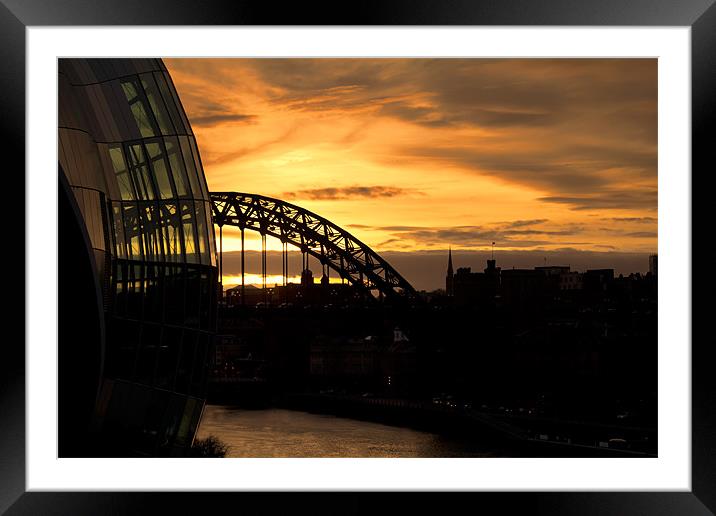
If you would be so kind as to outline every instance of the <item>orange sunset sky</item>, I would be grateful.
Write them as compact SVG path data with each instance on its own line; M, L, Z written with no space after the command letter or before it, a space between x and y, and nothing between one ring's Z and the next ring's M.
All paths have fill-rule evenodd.
M380 252L489 249L494 240L496 251L575 251L649 253L657 249L657 60L651 59L369 59L164 59L195 131L210 190L257 193L288 200L328 218ZM238 230L224 229L224 251L239 250ZM260 248L257 234L246 244L252 249ZM280 243L269 238L269 249L280 249Z

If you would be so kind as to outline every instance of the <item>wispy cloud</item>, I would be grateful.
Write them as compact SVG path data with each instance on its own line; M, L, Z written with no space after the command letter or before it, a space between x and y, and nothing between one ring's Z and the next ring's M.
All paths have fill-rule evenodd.
M654 238L658 237L658 233L656 232L633 232L629 233L626 233L626 236L637 238Z
M236 113L226 113L222 114L210 114L191 117L191 122L193 126L206 126L210 127L229 122L244 123L252 123L256 121L256 116L252 115Z
M656 223L658 219L655 217L612 217L608 218L601 219L604 220L616 222L637 223Z
M367 229L390 233L393 237L377 245L385 247L400 242L417 241L430 246L444 246L450 244L464 248L489 246L493 242L497 242L500 247L525 248L537 246L554 245L555 241L549 239L556 236L563 237L577 236L583 233L584 228L578 227L571 227L564 229L506 229L502 227L474 226L443 227L439 226L382 226L370 227L364 226L360 229ZM568 242L560 241L560 244L588 244L588 242ZM515 221L519 223L529 221Z
M364 198L389 198L411 194L422 193L415 190L402 188L391 186L363 186L331 187L299 190L295 192L283 192L283 198L294 199L327 200L346 200Z
M539 200L550 203L564 204L569 206L572 210L617 209L656 209L657 198L658 196L656 190L644 190L636 192L628 192L606 191L589 195L571 196L548 196L539 198Z

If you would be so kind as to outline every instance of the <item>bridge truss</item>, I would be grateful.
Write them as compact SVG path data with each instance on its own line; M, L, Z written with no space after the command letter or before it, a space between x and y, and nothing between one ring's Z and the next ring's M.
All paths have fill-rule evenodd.
M305 270L308 266L307 255L315 256L324 268L324 274L330 268L337 272L342 279L357 287L388 297L413 297L416 290L392 266L369 247L338 226L318 215L300 207L281 200L260 195L234 192L215 192L210 194L214 224L222 230L224 224L241 228L242 242L242 277L244 267L243 250L244 230L258 231L262 236L262 265L265 288L266 267L265 238L270 235L282 241L284 281L287 276L288 262L286 254L288 245L298 247L304 255L303 266Z

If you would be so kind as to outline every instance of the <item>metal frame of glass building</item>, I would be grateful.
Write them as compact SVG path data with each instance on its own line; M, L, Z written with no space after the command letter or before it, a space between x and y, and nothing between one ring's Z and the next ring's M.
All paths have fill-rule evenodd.
M58 64L59 241L59 419L60 455L183 455L192 442L203 409L207 367L216 326L217 282L216 254L209 195L195 138L170 76L161 59L60 59Z

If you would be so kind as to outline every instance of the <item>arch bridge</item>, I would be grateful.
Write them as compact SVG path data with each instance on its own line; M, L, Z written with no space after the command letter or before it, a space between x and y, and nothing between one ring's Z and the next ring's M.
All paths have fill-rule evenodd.
M342 279L362 290L374 292L390 298L415 296L415 289L390 264L369 247L343 229L323 217L293 204L277 199L260 195L234 192L211 192L213 221L220 229L220 273L223 277L223 225L237 226L241 231L242 250L241 254L242 286L244 282L244 231L249 230L259 232L262 237L262 264L263 286L266 287L266 236L273 236L282 242L283 271L284 285L288 276L288 245L298 247L303 254L303 270L308 269L308 256L314 256L322 265L324 274L328 275L330 269L335 270Z

